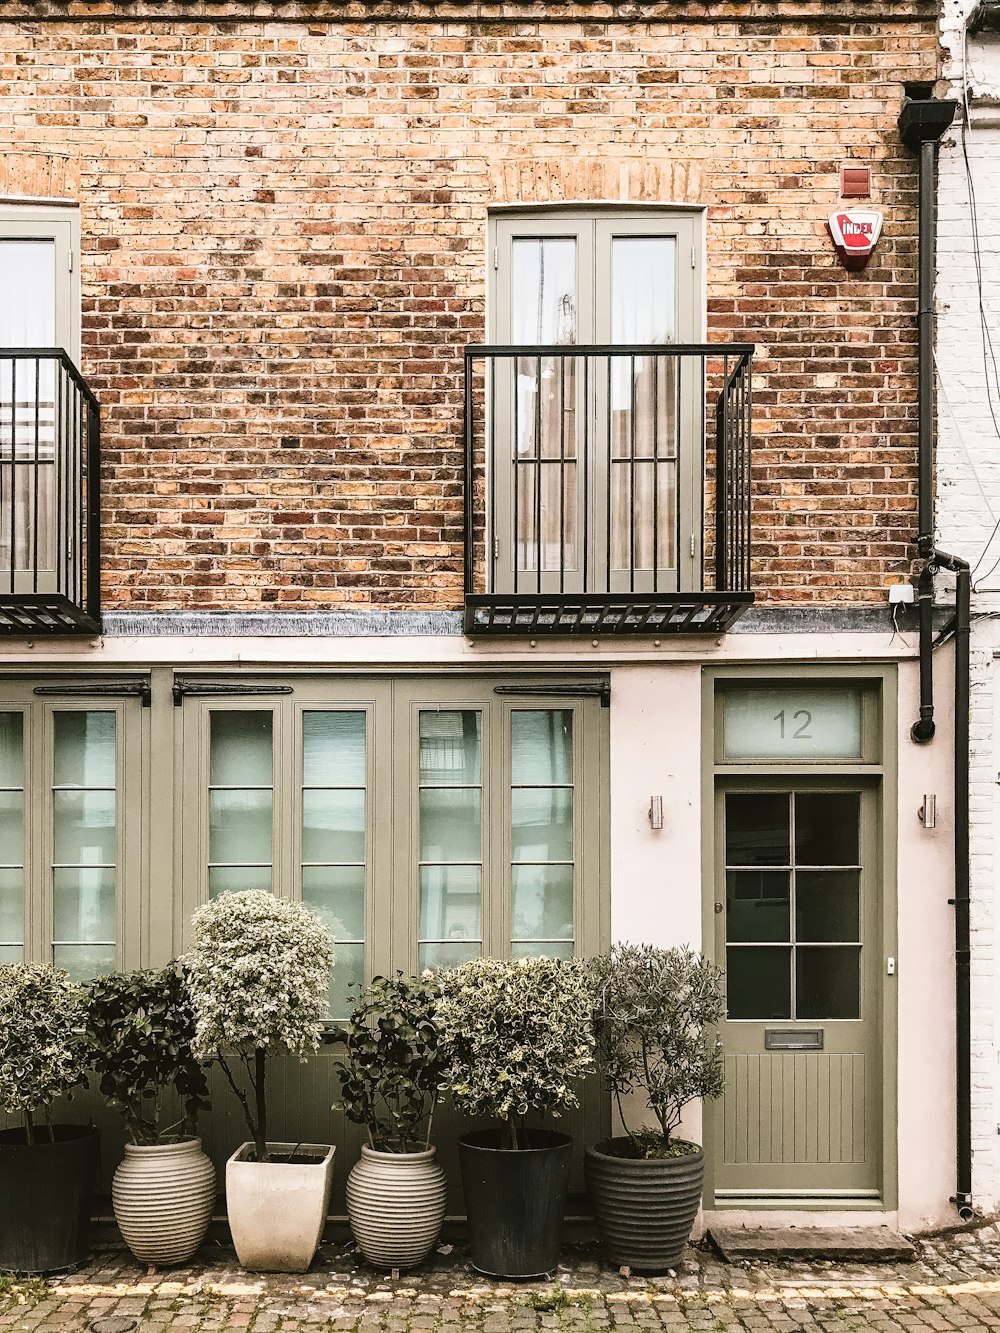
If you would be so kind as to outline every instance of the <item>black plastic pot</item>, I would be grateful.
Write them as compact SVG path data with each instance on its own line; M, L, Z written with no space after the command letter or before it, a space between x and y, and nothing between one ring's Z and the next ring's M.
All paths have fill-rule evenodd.
M639 1272L662 1273L679 1265L701 1201L704 1173L704 1155L701 1148L691 1144L692 1152L679 1158L639 1159L616 1155L614 1147L627 1145L626 1139L609 1139L585 1148L585 1179L606 1259L616 1267L626 1266Z
M98 1158L99 1130L93 1126L59 1125L54 1127L55 1142L49 1142L47 1127L36 1129L37 1143L27 1144L23 1129L0 1131L0 1270L21 1273L42 1273L68 1269L80 1263L86 1256L87 1233Z
M515 1278L539 1277L554 1271L559 1261L562 1223L569 1177L572 1141L568 1135L546 1130L528 1130L529 1148L514 1150L502 1147L500 1130L473 1131L459 1139L459 1156L470 1238L472 1266L485 1275Z

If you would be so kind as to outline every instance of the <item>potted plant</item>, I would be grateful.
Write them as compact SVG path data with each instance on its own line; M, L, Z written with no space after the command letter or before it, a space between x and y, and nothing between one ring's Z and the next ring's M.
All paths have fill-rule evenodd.
M235 1247L242 1267L259 1271L306 1271L317 1248L327 1214L334 1148L328 1145L270 1142L267 1136L267 1067L269 1056L286 1053L303 1060L318 1047L326 1013L333 953L331 936L316 916L301 904L278 898L265 890L221 894L194 914L192 947L184 959L195 1022L194 1055L201 1060L215 1059L241 1106L251 1138L230 1157L226 1171L227 1214Z
M194 1018L182 970L176 963L159 971L142 970L99 977L90 983L87 1004L87 1036L92 1067L99 1078L99 1089L109 1104L122 1115L126 1131L125 1157L113 1176L112 1195L115 1216L124 1239L137 1259L154 1266L182 1263L191 1258L201 1244L210 1221L216 1194L215 1172L196 1135L197 1112L208 1107L208 1087L204 1069L193 1054ZM179 1118L164 1126L166 1093L170 1092Z
M445 1057L445 1081L457 1106L472 1115L491 1117L496 1126L466 1134L458 1141L473 1266L487 1275L514 1277L542 1276L557 1267L572 1144L568 1135L526 1124L532 1113L558 1112L579 1102L572 1084L593 1067L592 995L585 963L525 957L517 960L475 959L441 975L442 995L436 1018Z
M380 1268L408 1268L422 1262L438 1239L445 1212L446 1180L429 1140L444 1064L434 1017L442 989L429 970L419 978L377 977L362 990L349 1022L333 1030L346 1049L337 1067L342 1091L337 1105L353 1123L365 1125L369 1138L347 1180L346 1201L352 1232L367 1261Z
M47 1272L73 1267L84 1259L98 1148L98 1131L93 1125L52 1124L51 1107L56 1098L86 1083L85 1017L83 994L65 972L42 963L0 965L0 1112L22 1118L23 1124L0 1132L0 1271Z
M599 1061L625 1132L585 1149L585 1176L602 1243L610 1262L640 1271L663 1272L679 1264L700 1204L704 1173L703 1148L675 1136L684 1106L696 1098L718 1098L723 1089L722 1051L715 1029L723 1014L723 974L712 962L687 948L658 949L648 945L619 944L592 962ZM630 1129L623 1098L633 1094L643 1096L656 1124Z

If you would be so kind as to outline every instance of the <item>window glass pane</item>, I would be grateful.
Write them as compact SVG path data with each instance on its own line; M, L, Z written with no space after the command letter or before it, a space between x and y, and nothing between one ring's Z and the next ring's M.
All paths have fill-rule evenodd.
M0 787L9 788L23 788L23 715L18 712L0 713Z
M272 891L272 868L270 864L263 865L231 866L209 866L208 883L209 896L213 897L223 892L241 892L251 890Z
M577 340L576 242L573 237L525 237L512 241L512 259L513 343L521 345L574 344Z
M0 790L0 865L15 865L19 866L23 864L23 831L24 797L22 791L9 791Z
M116 934L115 921L115 868L57 867L54 871L54 940L69 943L113 943Z
M559 788L515 788L511 794L511 837L513 861L573 861L573 794L571 789Z
M17 964L23 962L23 948L19 945L6 945L0 944L0 965Z
M857 1019L860 1015L860 949L850 947L804 946L796 949L796 1018L801 1019Z
M790 941L790 872L744 870L727 872L726 932L728 943Z
M447 968L458 966L462 963L481 956L481 943L474 941L455 943L443 943L433 942L421 943L418 948L418 970L430 969L437 972Z
M733 1019L787 1019L791 1017L791 948L759 947L738 947L727 947L726 989L728 1018Z
M790 865L789 816L789 799L787 794L735 793L726 795L725 805L726 821L726 864L730 866L752 865L757 866Z
M351 866L302 867L302 898L305 905L320 916L337 941L362 941L364 937L365 913L365 865ZM337 948L338 968L341 951L339 943Z
M573 780L573 714L571 710L518 710L511 713L511 765L513 785L571 784Z
M23 868L0 868L0 945L19 943L23 942L24 916L23 893Z
M675 293L676 241L673 236L615 236L611 242L612 265L613 341L617 343L660 344L674 341L676 334L676 297Z
M115 784L115 747L116 715L112 712L61 712L54 715L54 785L87 788L113 788Z
M481 914L482 875L480 866L423 866L420 875L420 909L419 936L422 941L479 941L482 937Z
M42 239L6 239L0 240L0 315L0 346L17 348L48 347L56 345L55 319L56 265L54 240Z
M425 862L444 862L481 861L481 792L477 789L453 789L430 788L420 791L420 861Z
M53 793L54 838L54 862L64 865L115 865L116 849L115 791L57 791Z
M308 787L364 787L366 783L366 770L365 766L366 720L365 713L360 711L310 711L303 714L303 786Z
M796 876L796 936L799 941L814 942L858 942L860 926L860 871L799 871Z
M365 790L306 789L303 793L303 817L302 858L304 862L365 862Z
M210 785L239 787L272 786L272 713L268 711L243 711L213 710L210 715Z
M858 792L842 793L797 793L795 799L796 839L796 864L818 866L859 865L859 830L860 798Z
M569 865L513 865L512 870L512 937L514 941L568 941L571 945L574 937L573 867Z
M573 958L574 948L572 941L546 941L542 942L513 940L511 946L511 954L512 958L537 957L545 957L555 959L569 959Z
M270 863L272 839L272 791L223 789L210 792L210 817L209 858L211 863Z
M52 794L53 842L52 890L53 900L53 958L56 965L66 967L77 980L115 968L117 827L116 810L116 714L107 711L55 713L53 767L56 788Z
M479 785L481 778L481 716L480 712L424 711L420 713L419 736L420 768L418 781L425 786L448 786Z
M55 945L53 952L53 961L55 966L67 970L74 981L83 981L115 970L115 945Z
M330 1017L337 1019L347 1019L360 998L358 986L364 982L364 943L347 944L338 942L335 949L336 961L332 972L330 991Z

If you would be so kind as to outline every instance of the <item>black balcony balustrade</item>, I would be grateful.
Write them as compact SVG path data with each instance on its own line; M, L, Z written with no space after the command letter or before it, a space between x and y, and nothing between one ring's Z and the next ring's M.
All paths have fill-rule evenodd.
M749 344L469 346L465 355L465 627L469 634L573 633L660 634L725 632L751 603L751 367L754 348Z
M61 349L0 349L0 636L93 633L100 632L99 406L97 400L67 354Z

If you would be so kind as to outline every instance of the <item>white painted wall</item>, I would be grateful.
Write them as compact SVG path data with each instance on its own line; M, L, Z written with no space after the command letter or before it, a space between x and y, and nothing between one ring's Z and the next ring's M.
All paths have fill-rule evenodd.
M898 841L899 912L896 985L899 999L898 1092L899 1210L883 1219L910 1231L933 1227L955 1220L947 1199L954 1189L954 995L952 887L951 648L940 649L935 658L939 735L929 746L914 746L907 732L919 709L915 635L893 634L887 611L885 633L728 635L721 639L623 643L475 643L452 637L293 639L110 639L101 644L19 646L2 657L7 669L71 662L96 668L172 662L185 668L247 664L278 670L287 665L321 668L453 670L567 666L609 670L612 684L611 734L612 938L699 947L702 942L702 675L706 664L896 662L899 667L898 808L885 811L886 846ZM782 1219L808 1225L858 1222L859 1214L785 1214ZM938 795L938 829L924 831L915 815L925 792ZM646 817L651 794L664 797L665 828L653 832ZM977 1096L992 1097L991 1071L977 1067ZM701 1113L694 1107L683 1128L690 1137L701 1138Z
M1000 1115L1000 975L995 958L994 921L998 886L993 831L999 762L997 750L996 656L1000 653L1000 629L991 617L1000 613L1000 533L994 531L1000 516L1000 381L988 346L984 347L984 322L1000 364L1000 36L964 38L964 24L975 0L947 0L942 21L948 94L961 103L956 124L942 142L939 163L939 221L937 298L938 434L937 456L938 536L941 546L971 560L974 575L972 655L970 830L971 836L973 1191L977 1208L986 1212L1000 1205L998 1126ZM971 199L974 197L982 284L978 280Z

